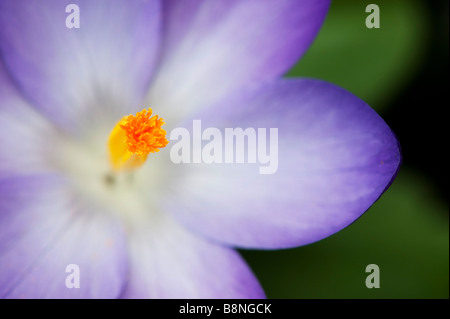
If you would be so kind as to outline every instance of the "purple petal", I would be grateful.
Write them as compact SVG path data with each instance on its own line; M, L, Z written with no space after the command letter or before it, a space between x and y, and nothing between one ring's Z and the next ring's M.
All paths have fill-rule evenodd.
M23 1L11 0L1 0L0 5L0 49L10 73L31 100L35 102L38 109L64 128L75 127L82 121L90 120L94 124L106 113L121 116L135 110L142 109L142 100L147 91L159 45L160 10L158 1L123 0L50 0L46 1L34 0ZM66 6L70 4L78 5L80 17L80 28L68 28L65 22L73 22L70 15L75 13L70 6L66 13Z
M50 137L54 132L49 122L33 109L22 97L11 81L0 60L0 179L12 175L42 172L49 169L47 160L46 159Z
M81 201L75 200L60 179L46 175L22 178L5 179L0 181L0 294L1 298L113 298L118 296L122 290L127 269L125 247L123 234L113 219L92 208L84 207ZM65 283L68 279L69 286L76 283L76 270L68 265L77 265L79 272L79 288L68 288Z
M206 241L188 232L166 216L158 216L154 215L151 220L143 221L132 229L130 241L131 269L129 282L122 296L124 298L265 298L264 293L251 271L236 251Z
M269 128L278 128L278 156L264 164L258 154L255 164L181 164L176 172L180 182L172 188L173 194L165 202L166 206L191 229L216 240L241 247L270 248L292 247L307 244L324 238L342 229L354 221L370 207L390 184L397 171L401 159L396 138L384 121L365 103L348 92L331 84L316 80L300 79L274 82L248 91L247 95L230 99L198 115L203 130L209 127L220 128L224 138L224 128L254 128L257 135L257 128L267 128L266 136L269 141ZM270 171L265 174L259 174L261 169ZM192 122L186 127L192 132ZM230 152L230 148L224 148L224 153Z
M233 92L244 84L276 78L289 69L307 49L315 37L325 17L329 4L329 0L251 0L247 1L235 0L210 1L196 0L179 1L170 0L163 2L164 7L162 57L157 75L150 90L149 104L155 107L164 109L164 117L171 121L181 118L195 109Z

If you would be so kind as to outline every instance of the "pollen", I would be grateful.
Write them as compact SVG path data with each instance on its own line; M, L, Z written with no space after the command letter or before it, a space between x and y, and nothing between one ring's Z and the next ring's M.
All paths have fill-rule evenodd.
M146 161L148 154L157 152L168 144L166 137L166 131L160 127L165 124L164 120L157 115L152 115L152 108L142 110L134 115L129 115L122 118L113 129L110 134L108 142L108 146L110 155L111 163L114 170L132 169L140 166Z

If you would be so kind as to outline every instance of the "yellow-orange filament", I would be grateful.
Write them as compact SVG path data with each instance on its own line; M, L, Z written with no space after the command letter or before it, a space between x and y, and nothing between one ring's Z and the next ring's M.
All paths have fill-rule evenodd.
M135 114L123 117L112 130L109 137L108 144L111 162L112 166L114 170L123 170L135 168L141 166L145 161L149 153L157 152L168 144L166 137L166 131L160 127L165 124L164 120L156 115L152 116L152 109L149 108Z

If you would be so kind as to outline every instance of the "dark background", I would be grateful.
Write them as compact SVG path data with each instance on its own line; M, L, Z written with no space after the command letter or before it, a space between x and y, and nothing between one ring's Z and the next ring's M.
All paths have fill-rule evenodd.
M392 101L384 114L385 119L396 133L401 143L405 167L410 167L419 171L431 181L441 197L447 201L449 193L448 188L448 120L449 96L449 1L422 1L422 5L425 7L430 30L427 34L427 44L422 61L418 67L415 75L405 89L399 91Z

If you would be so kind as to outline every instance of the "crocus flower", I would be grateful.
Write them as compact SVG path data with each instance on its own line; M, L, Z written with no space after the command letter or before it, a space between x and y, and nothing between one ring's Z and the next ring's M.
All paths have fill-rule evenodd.
M192 0L1 0L0 8L0 296L10 298L223 298L264 298L263 289L235 248L277 249L300 246L323 239L352 223L376 201L390 184L399 166L400 156L396 138L381 118L365 103L350 93L332 84L312 79L286 79L280 78L309 47L324 20L329 4L328 0L232 0L214 1ZM165 119L150 127L162 135L157 145L164 146L163 132L201 119L203 127L278 128L278 168L274 174L260 174L253 164L174 164L169 157L171 145L149 155L132 169L115 171L112 167L107 142L125 117L150 108ZM66 6L73 3L79 6L80 28L66 28ZM77 265L79 272L78 287L67 287L70 265Z

